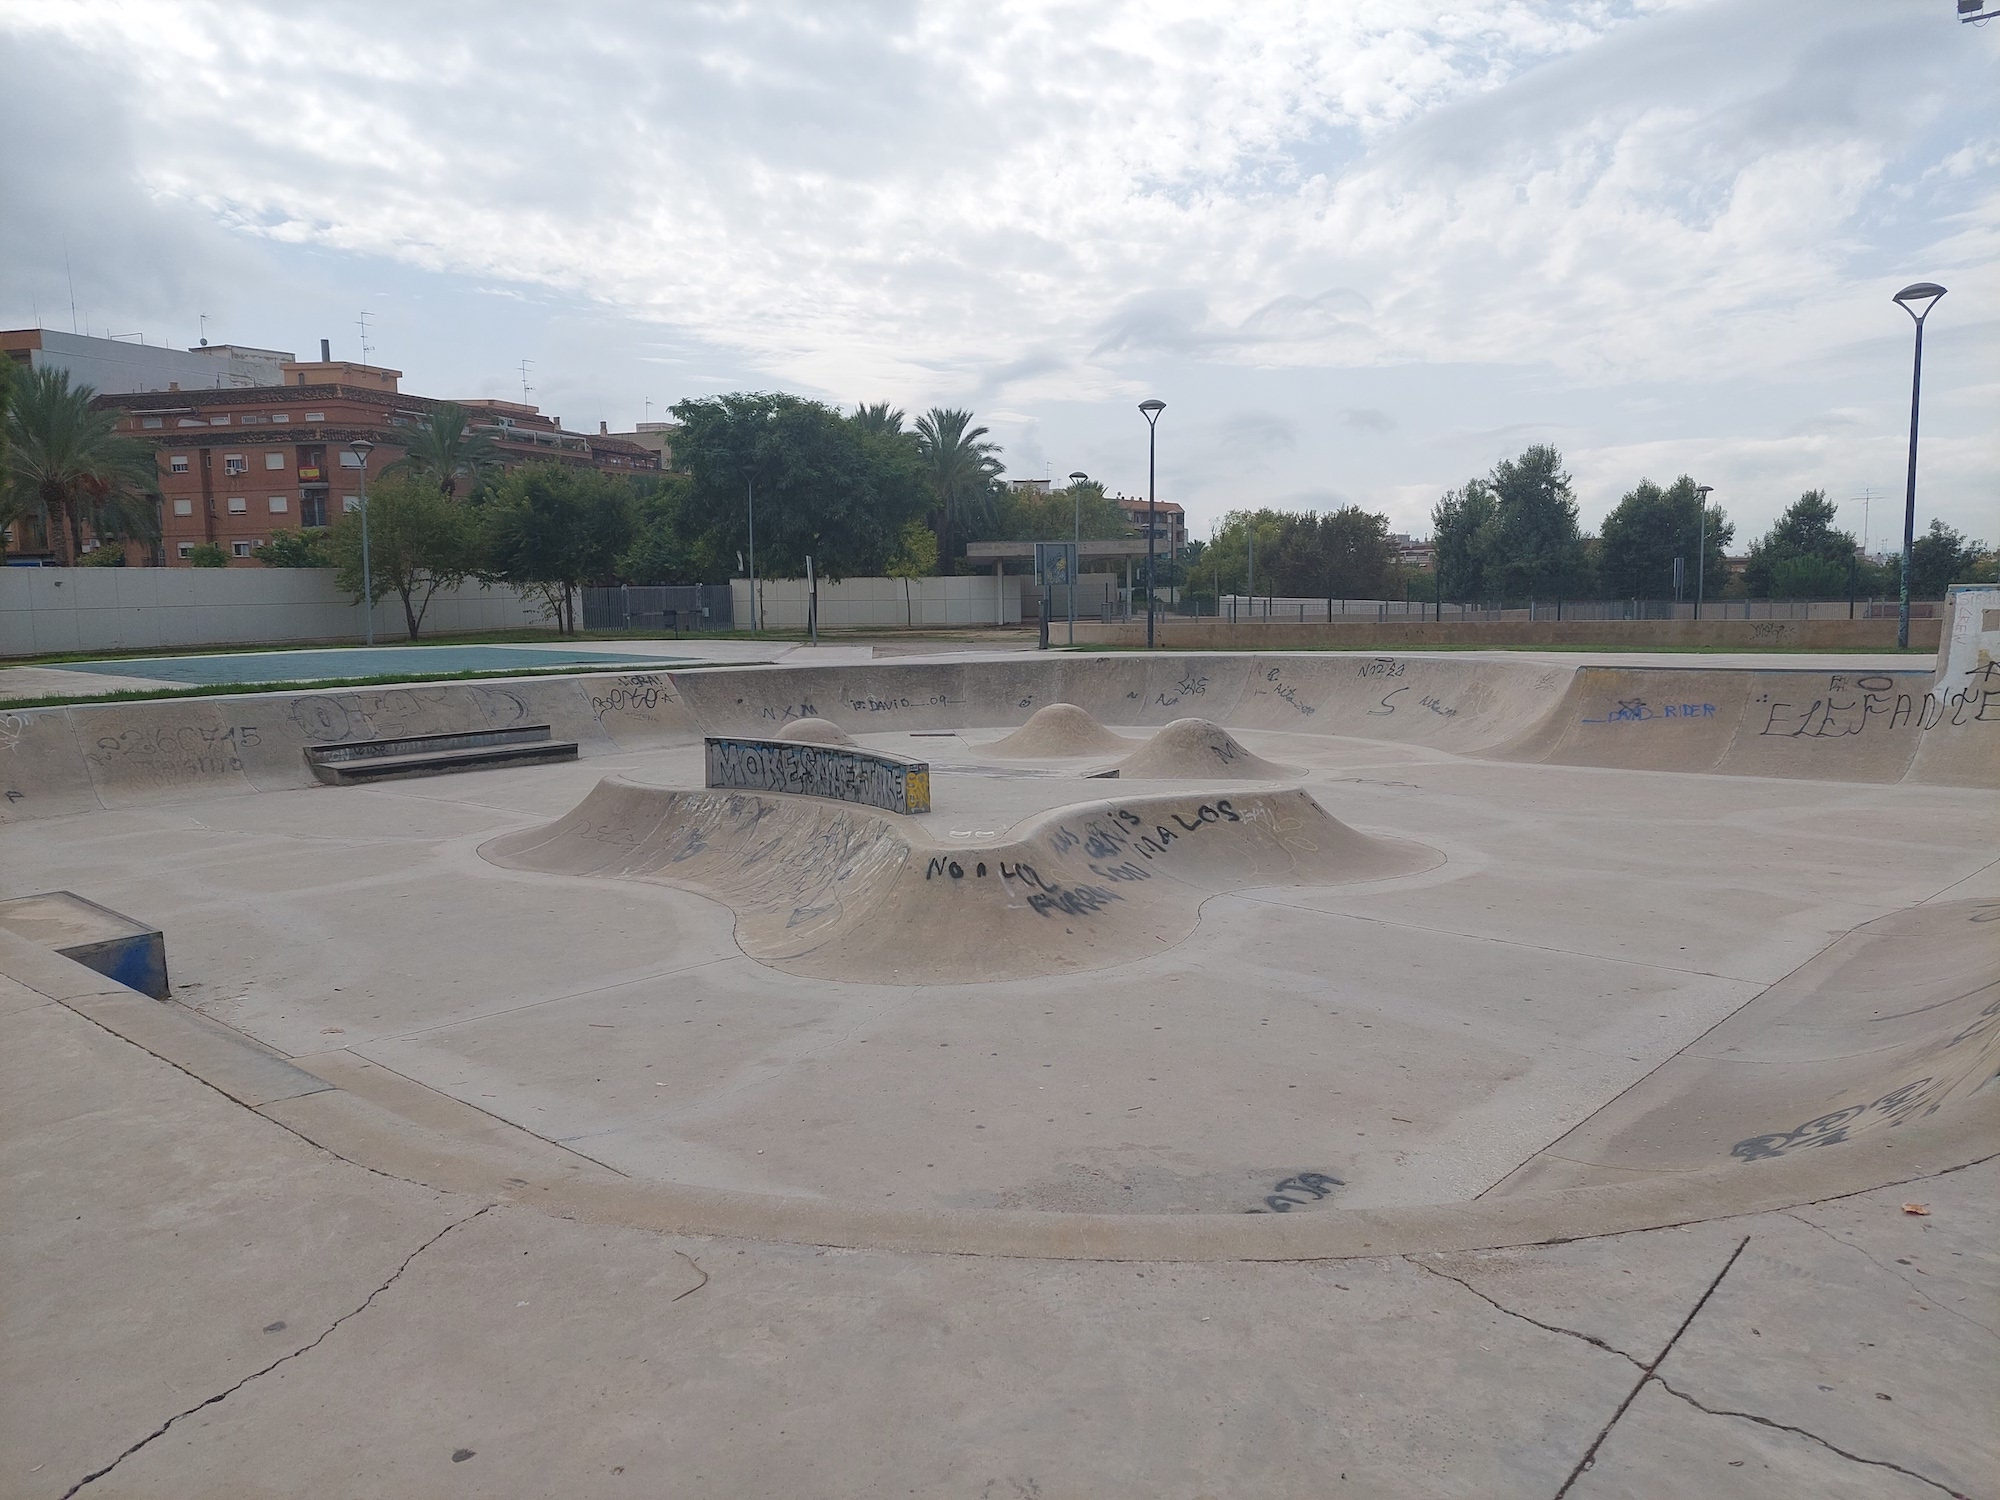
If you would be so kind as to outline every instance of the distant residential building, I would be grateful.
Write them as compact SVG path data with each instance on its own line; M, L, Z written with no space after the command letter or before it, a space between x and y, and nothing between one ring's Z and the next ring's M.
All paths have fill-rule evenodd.
M1157 523L1155 538L1159 551L1168 554L1178 552L1187 542L1184 507L1172 502L1158 502L1155 508ZM1129 524L1143 540L1147 536L1148 524L1148 503L1144 497L1135 498L1118 495L1111 497Z
M308 363L287 360L277 383L246 389L173 389L101 395L97 405L123 410L122 430L156 445L164 562L185 565L195 545L218 543L232 562L250 560L274 530L325 526L359 506L364 474L371 483L404 452L402 434L445 402L399 392L400 371L326 360ZM535 461L552 461L626 474L658 471L660 455L639 443L602 433L594 437L567 431L532 405L493 400L460 401L474 428L494 435L504 468ZM365 465L348 447L357 438L374 443Z
M35 328L0 331L0 352L22 368L66 370L72 385L88 384L103 395L170 389L239 389L278 385L285 365L296 358L292 353L237 345L201 345L184 350L163 346Z
M1406 534L1392 533L1389 538L1398 565L1423 571L1435 571L1436 549L1431 541L1415 538Z
M632 432L609 433L606 423L600 422L599 435L639 446L656 455L659 469L668 470L672 468L672 441L682 429L681 423L641 421Z
M1017 493L1047 496L1052 493L1052 481L1047 479L1035 479L1017 478L1008 480L1009 487Z

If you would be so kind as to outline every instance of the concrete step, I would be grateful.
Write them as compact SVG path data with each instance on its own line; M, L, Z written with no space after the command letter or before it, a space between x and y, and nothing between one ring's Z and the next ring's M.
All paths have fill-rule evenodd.
M303 753L316 779L330 785L350 785L383 780L572 760L579 754L576 742L553 741L548 724L496 729L410 736L307 747Z

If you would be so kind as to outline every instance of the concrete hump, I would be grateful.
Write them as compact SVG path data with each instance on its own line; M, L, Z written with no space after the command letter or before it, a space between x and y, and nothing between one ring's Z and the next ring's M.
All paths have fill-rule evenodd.
M1085 804L1038 815L990 844L941 845L904 820L806 798L744 793L670 791L607 777L574 811L547 827L503 835L480 847L482 858L503 868L660 883L724 901L735 913L737 944L751 957L800 975L848 982L920 984L1012 979L1092 969L1149 956L1192 933L1207 895L1258 886L1342 884L1415 873L1442 859L1427 847L1364 835L1331 817L1301 790L1136 798Z
M1808 1149L1823 1149L1954 1109L2000 1110L2000 1086L1992 1082L2000 1062L2000 901L1976 900L1913 907L1864 925L1838 940L1517 1170L1496 1191L1535 1192L1612 1183L1742 1163L1746 1168Z
M1145 745L1118 763L1120 778L1147 779L1280 780L1300 774L1297 770L1269 762L1246 749L1220 725L1202 718L1186 718L1174 721L1157 732Z
M1036 710L1022 727L985 748L986 753L1006 758L1061 758L1122 753L1132 749L1141 742L1113 733L1082 708L1070 703L1052 703Z
M771 738L786 742L823 746L853 746L856 742L850 734L826 719L814 717L797 719L778 730Z

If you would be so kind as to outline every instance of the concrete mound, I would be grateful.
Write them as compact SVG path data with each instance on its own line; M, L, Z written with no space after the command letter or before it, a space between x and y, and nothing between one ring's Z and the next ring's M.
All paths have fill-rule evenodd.
M1834 943L1516 1170L1496 1192L1547 1192L1775 1159L1806 1149L1820 1149L1956 1108L2000 1108L2000 901L1972 900L1911 908L1865 924Z
M823 718L809 717L794 720L784 726L773 738L786 742L827 746L852 746L856 743L852 736L837 725Z
M1185 718L1168 723L1141 748L1118 764L1120 778L1155 779L1253 780L1282 780L1297 774L1296 770L1270 762L1247 750L1220 725L1202 718Z
M1051 703L1035 711L1022 727L986 748L987 753L1008 758L1058 758L1119 753L1140 743L1110 731L1084 709L1070 703Z
M987 845L941 845L901 819L809 799L708 791L670 791L607 777L573 812L547 827L502 835L479 849L486 861L505 868L661 883L719 899L735 911L737 944L751 957L803 976L864 983L919 984L1013 979L1093 969L1152 955L1192 933L1207 895L1261 886L1332 885L1389 878L1433 867L1442 857L1426 846L1364 835L1333 818L1301 790L1252 791L1233 797L1163 796L1090 803L1039 815Z

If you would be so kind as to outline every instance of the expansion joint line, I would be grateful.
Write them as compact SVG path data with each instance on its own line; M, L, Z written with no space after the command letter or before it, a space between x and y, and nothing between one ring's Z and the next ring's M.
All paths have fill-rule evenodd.
M1750 1236L1745 1235L1657 1355L1648 1363L1642 1365L1640 1378L1624 1398L1556 1493L1554 1500L1564 1500L1580 1477L1589 1470L1604 1442L1647 1383L1657 1378L1656 1372L1713 1295L1750 1242Z
M396 1282L419 1256L452 1232L498 1206L490 1203L469 1214L448 1224L409 1253L390 1275L357 1306L337 1319L309 1343L283 1355L218 1393L171 1417L125 1450L105 1466L86 1475L64 1492L60 1500L67 1500L112 1471L125 1460L150 1444L183 1419L220 1402L282 1365L314 1350L343 1324L363 1312Z
M1670 1394L1705 1414L1744 1420L1766 1428L1796 1435L1821 1446L1842 1458L1856 1463L1888 1469L1933 1487L1954 1500L1973 1500L1969 1496L1927 1476L1890 1461L1865 1457L1842 1448L1806 1429L1742 1411L1708 1406L1655 1374L1649 1377Z
M1958 1318L1992 1337L2000 1337L2000 1331L1958 1310L1945 1305L1937 1295L1884 1263L1862 1246L1844 1238L1795 1210L1781 1210L1784 1216L1810 1228L1836 1244L1859 1255L1884 1274L1891 1277L1920 1296L1935 1309Z

